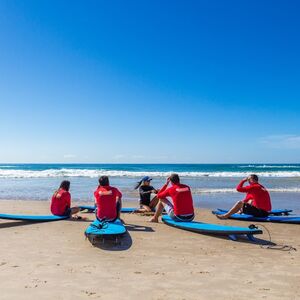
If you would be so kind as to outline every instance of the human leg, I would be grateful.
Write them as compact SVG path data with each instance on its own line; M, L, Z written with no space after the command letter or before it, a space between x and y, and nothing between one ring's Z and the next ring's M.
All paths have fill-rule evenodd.
M154 210L157 205L159 201L159 199L155 196L151 201L149 205L149 207L151 211Z
M71 208L70 209L70 215L73 215L78 213L79 211L80 213L80 208L78 207L73 207Z
M173 210L173 205L166 199L159 199L159 201L156 207L156 211L154 215L149 221L151 222L158 223L158 219L159 217L162 213L164 209L165 209L168 214Z
M221 215L217 215L218 218L221 219L226 219L230 217L231 215L236 213L241 210L242 210L244 202L243 201L239 201L226 213Z
M150 212L152 211L150 207L146 205L142 205L144 204L140 205L140 208L134 211L134 213L141 213Z

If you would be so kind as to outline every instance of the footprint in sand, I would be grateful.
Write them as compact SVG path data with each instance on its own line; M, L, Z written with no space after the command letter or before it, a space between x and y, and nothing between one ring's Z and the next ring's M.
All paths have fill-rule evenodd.
M84 290L81 291L81 292L86 294L87 296L91 296L96 295L96 292L92 292Z

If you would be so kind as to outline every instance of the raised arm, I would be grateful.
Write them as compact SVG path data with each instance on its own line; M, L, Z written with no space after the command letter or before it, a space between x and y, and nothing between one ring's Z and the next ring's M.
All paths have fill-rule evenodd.
M157 197L161 199L166 198L168 195L169 197L169 190L167 189L170 181L168 177L166 184L165 182L165 184L159 191L157 194Z
M122 198L122 194L116 187L116 201L120 201L121 203Z
M246 193L250 191L249 190L251 189L251 186L246 186L244 187L245 182L249 181L248 180L248 178L243 179L241 182L240 182L236 188L236 189L238 192L242 192Z

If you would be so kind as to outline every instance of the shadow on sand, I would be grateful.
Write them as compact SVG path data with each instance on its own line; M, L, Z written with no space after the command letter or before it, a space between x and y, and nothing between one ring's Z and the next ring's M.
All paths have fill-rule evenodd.
M258 238L254 236L253 236L251 240L246 236L248 235L235 235L236 239L236 240L231 239L229 235L220 235L205 233L201 233L201 235L209 236L212 237L224 240L228 240L233 242L236 243L242 243L255 245L266 246L276 246L277 244L268 240ZM198 234L200 233L194 232L194 234Z
M9 222L4 222L2 223L1 221L0 225L0 229L14 227L29 225L32 225L38 223L36 222L20 221L7 221ZM37 222L40 223L42 222Z
M108 236L104 238L100 237L87 237L87 238L92 245L97 248L108 251L123 251L127 250L131 247L133 242L129 232L131 231L136 232L155 232L152 228L152 227L133 224L126 224L128 223L124 224L127 230L125 234L121 236Z
M20 220L9 220L3 219L0 224L0 229L5 228L15 227L22 226L38 224L44 223L63 222L70 222L68 221L75 222L91 222L91 220L86 219L78 220L70 219L51 221L41 221L43 220L38 221Z
M127 230L129 231L138 232L155 232L152 227L139 225L126 223L125 225Z
M114 236L102 238L100 237L86 237L87 240L95 247L103 250L110 251L124 251L130 249L132 245L132 239L130 235L127 230L127 232L121 236L114 237Z

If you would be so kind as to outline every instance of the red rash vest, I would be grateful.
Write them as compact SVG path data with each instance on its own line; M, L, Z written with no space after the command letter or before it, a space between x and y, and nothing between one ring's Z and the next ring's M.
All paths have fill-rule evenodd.
M52 197L51 204L51 210L52 214L61 216L66 214L66 212L71 206L71 196L69 192L62 189L57 190Z
M116 204L117 200L121 198L122 196L121 192L116 188L115 187L107 186L101 186L97 188L97 189L94 193L95 198L97 207L97 217L100 219L105 219L112 220L116 218L117 217Z
M264 186L263 186L258 183L250 183L250 185L244 187L243 184L244 186L245 181L241 181L237 187L237 191L240 192L247 193L246 197L243 201L243 202L247 202L251 200L252 200L252 205L259 209L261 209L267 211L271 211L272 207L271 205L271 201L269 193Z
M183 215L189 215L194 214L194 211L192 195L189 186L182 184L173 184L171 187L167 188L168 184L165 184L161 189L157 195L158 198L162 199L170 196L173 202L174 210L174 214L178 216Z

